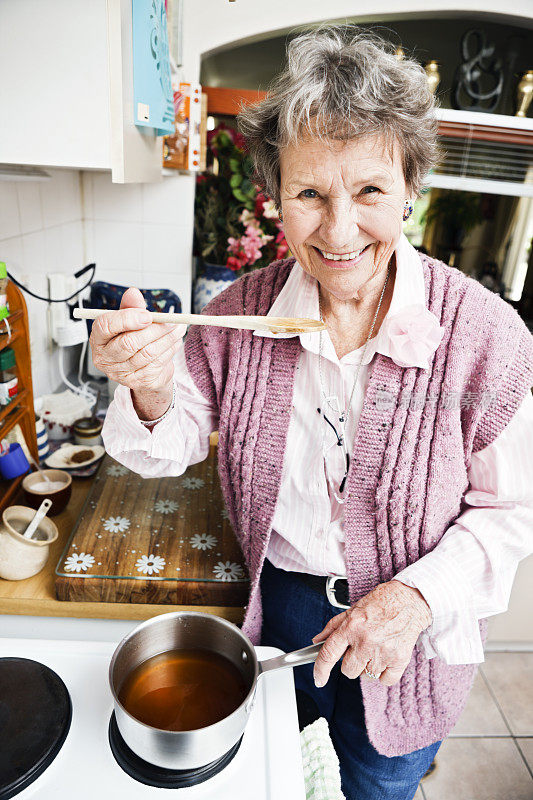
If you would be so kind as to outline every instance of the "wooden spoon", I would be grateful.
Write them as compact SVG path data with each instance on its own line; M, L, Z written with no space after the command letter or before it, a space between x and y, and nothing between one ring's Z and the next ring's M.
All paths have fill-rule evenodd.
M322 321L306 318L291 318L260 316L217 316L155 312L150 312L153 322L215 326L238 329L261 330L271 332L275 334L284 333L294 334L319 332L326 329L326 325ZM76 307L73 311L73 316L78 319L96 319L103 314L114 313L103 309L93 309Z

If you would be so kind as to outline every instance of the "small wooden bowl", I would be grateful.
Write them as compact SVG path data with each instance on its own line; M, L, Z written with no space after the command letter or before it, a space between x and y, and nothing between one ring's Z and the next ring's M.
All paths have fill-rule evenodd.
M72 478L70 474L65 471L56 469L46 469L41 471L52 481L60 481L65 485L53 491L46 490L42 491L33 490L33 485L44 483L44 478L40 472L34 472L26 476L22 482L22 486L27 504L33 508L37 509L45 498L49 498L53 502L47 516L53 516L59 514L66 506L70 500L72 489Z

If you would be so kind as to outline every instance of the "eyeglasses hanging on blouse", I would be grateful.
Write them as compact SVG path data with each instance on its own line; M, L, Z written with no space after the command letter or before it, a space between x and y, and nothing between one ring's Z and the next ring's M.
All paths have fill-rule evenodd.
M349 471L350 463L350 457L346 447L345 439L343 434L339 434L335 426L325 415L321 408L317 408L317 412L322 416L325 421L332 429L337 439L337 445L342 448L346 465L345 472L340 484L339 489L341 495L344 491ZM339 498L337 494L334 492L336 498L341 504L345 502L345 498Z

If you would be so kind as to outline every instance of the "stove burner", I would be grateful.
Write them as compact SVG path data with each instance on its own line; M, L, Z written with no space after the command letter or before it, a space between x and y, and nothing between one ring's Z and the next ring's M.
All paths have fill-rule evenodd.
M72 706L68 690L60 677L44 664L25 658L7 658L0 658L0 800L6 800L18 794L40 776L59 753L69 731L72 715Z
M124 740L120 732L113 711L109 726L109 741L113 755L121 768L131 777L143 784L159 788L166 788L173 789L189 787L202 783L222 771L231 761L237 752L242 742L242 738L225 754L219 759L201 767L184 770L173 770L154 765L142 759L131 750Z

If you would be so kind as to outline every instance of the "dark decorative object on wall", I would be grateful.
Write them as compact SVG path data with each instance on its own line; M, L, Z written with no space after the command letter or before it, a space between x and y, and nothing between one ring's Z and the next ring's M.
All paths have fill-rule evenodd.
M474 111L493 112L499 103L502 93L504 73L502 67L501 59L494 57L495 45L487 44L485 34L477 29L470 29L463 36L461 40L461 50L463 61L459 66L456 71L452 88L452 101L455 109Z

